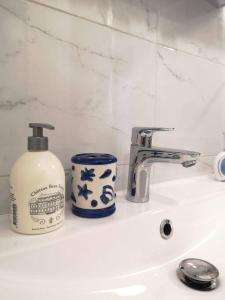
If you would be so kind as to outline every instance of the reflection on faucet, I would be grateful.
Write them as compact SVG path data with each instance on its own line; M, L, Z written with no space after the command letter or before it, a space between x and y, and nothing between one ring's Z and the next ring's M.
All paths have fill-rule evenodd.
M127 196L127 200L134 202L144 202L149 201L149 195L150 175L151 165L156 162L159 163L171 163L180 164L184 167L190 167L195 165L198 157L200 153L192 151L156 147L152 147L152 136L155 131L168 131L174 129L164 128L154 128L140 127L136 127L132 129L132 142L130 150L130 159L128 179Z

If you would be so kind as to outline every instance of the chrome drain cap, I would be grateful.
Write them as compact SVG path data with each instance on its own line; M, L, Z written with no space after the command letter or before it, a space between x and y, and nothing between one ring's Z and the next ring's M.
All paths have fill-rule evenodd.
M215 266L208 262L200 259L193 258L189 258L182 261L179 266L177 272L179 279L184 283L190 287L201 290L211 290L216 288L218 284L218 280L219 272L217 268Z

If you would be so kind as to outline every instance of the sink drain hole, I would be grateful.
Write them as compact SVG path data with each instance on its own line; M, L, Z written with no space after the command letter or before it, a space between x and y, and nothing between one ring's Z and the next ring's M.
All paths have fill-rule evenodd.
M161 237L165 239L169 239L172 236L173 232L172 222L170 220L166 219L167 220L163 220L161 223L160 227L160 231Z

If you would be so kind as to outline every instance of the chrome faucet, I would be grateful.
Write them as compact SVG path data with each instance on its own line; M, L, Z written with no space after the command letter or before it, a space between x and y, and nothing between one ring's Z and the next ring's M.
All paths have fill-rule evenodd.
M195 165L197 161L197 157L201 154L200 153L192 151L172 149L167 148L155 147L152 146L152 138L153 134L157 131L170 131L175 129L173 128L160 128L138 127L134 127L132 130L132 135L130 151L130 158L128 178L127 197L128 200L134 202L144 202L149 201L150 173L152 163L171 163L180 164L184 167L190 167Z

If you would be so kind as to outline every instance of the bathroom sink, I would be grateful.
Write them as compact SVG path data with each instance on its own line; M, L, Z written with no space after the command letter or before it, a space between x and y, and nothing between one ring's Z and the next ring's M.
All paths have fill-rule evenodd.
M21 235L11 232L8 226L7 216L0 216L0 284L1 298L5 300L24 299L63 299L67 300L105 299L109 300L114 299L178 299L210 299L223 300L225 293L225 261L224 257L225 249L225 183L216 181L210 175L190 178L151 185L151 201L147 203L132 203L125 200L124 192L117 193L117 210L115 214L104 219L93 220L76 217L68 209L66 225L59 230L45 235L35 236L29 236ZM176 270L181 260L190 257L201 258L214 264L220 270L220 284L216 290L208 292L202 292L188 288L177 279ZM164 240L160 234L160 223L167 218L173 223L173 233L170 239Z

